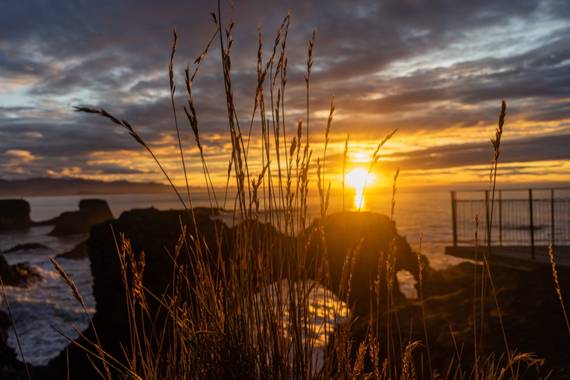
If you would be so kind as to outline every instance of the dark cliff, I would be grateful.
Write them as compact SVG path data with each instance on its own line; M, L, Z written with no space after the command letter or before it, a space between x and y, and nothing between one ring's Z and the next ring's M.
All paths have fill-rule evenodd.
M30 217L30 206L28 202L22 199L0 199L0 231L16 229L21 229L29 227L31 222Z
M53 230L49 234L53 236L63 236L89 232L91 226L110 220L113 218L110 208L105 200L97 199L82 199L79 203L79 211L64 212L60 216L48 221L42 222L42 224L51 224L55 225Z

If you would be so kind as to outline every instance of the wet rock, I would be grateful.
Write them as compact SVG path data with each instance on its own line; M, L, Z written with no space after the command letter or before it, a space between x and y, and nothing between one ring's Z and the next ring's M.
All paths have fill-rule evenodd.
M0 231L19 229L24 229L29 227L31 223L30 216L30 206L28 202L22 199L0 199Z
M113 216L107 203L105 200L97 199L84 199L79 202L79 211L65 212L59 216L49 221L44 222L41 224L54 224L55 226L49 235L56 236L63 236L84 233L88 233L92 226L112 219Z
M42 278L41 276L26 263L20 263L13 265L8 264L8 263L2 254L0 254L0 278L5 285L12 286L25 286Z
M22 362L17 359L17 355L14 349L7 344L8 330L11 327L12 323L7 313L1 310L0 311L0 378L4 380L9 380L24 379L28 378L25 366Z
M23 244L18 244L4 251L3 253L6 254L24 251L42 249L48 249L50 248L40 243L25 243Z

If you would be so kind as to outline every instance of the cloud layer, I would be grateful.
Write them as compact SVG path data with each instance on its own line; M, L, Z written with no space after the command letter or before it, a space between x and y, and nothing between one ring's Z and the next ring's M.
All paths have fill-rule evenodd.
M253 105L258 27L264 35L266 55L282 18L290 11L292 15L288 44L289 80L286 101L292 128L304 109L304 73L306 42L315 28L317 34L311 103L316 135L323 129L330 99L334 94L338 112L333 129L333 140L339 147L347 133L362 146L373 147L390 129L399 128L388 166L412 170L441 170L488 162L488 139L495 124L501 98L509 102L504 159L512 163L564 161L570 160L570 97L570 4L566 1L513 0L500 2L487 0L464 2L432 1L252 1L223 4L223 22L232 18L236 21L232 62L234 85L239 115L246 121ZM24 2L9 2L0 14L0 178L54 175L161 180L159 173L127 136L104 121L72 112L73 105L88 105L107 108L135 125L173 171L177 169L172 115L169 108L167 71L172 27L180 34L175 77L181 82L183 69L199 54L215 29L209 14L216 3L208 1L167 1L158 6L155 1L111 1L51 2L32 0ZM211 165L223 176L227 158L225 108L218 47L214 47L195 84L195 98ZM189 155L197 154L189 142Z

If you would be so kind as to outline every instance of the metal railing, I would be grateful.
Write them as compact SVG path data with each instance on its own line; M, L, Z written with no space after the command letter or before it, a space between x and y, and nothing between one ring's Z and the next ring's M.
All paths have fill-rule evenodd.
M570 245L570 188L558 188L554 189L517 189L497 190L494 195L494 201L489 191L451 191L452 224L453 228L453 246L464 244L474 245L511 246L521 246L530 247L533 259L536 246L545 246L551 243L560 246Z

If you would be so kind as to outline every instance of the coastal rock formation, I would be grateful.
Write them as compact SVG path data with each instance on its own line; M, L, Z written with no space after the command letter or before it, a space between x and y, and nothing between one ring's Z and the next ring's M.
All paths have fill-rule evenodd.
M0 311L0 378L4 380L15 380L28 378L25 366L22 362L18 360L15 350L7 344L8 330L12 324L8 314L1 310Z
M54 228L49 234L53 236L61 236L85 233L89 232L91 226L113 219L113 216L107 203L105 200L97 199L84 199L79 202L79 211L65 212L53 219L42 223L43 224L55 224Z
M8 263L2 254L0 254L0 278L5 285L14 286L25 286L32 282L40 279L40 275L35 271L26 263L20 263L13 265L8 264Z
M418 279L418 255L412 251L405 237L400 236L397 232L395 223L388 216L367 212L345 212L328 215L322 223L326 248L323 251L322 240L316 233L310 241L309 251L315 251L319 250L326 252L331 274L332 290L338 294L340 290L340 283L347 256L354 261L352 276L350 297L348 301L353 311L361 314L369 311L371 286L378 277L385 277L387 272L391 274L394 287L391 292L395 302L402 302L404 298L397 285L395 274L400 270L407 270ZM318 232L318 220L307 231ZM386 264L391 261L394 267L391 271L387 271ZM425 263L424 267L430 269L425 257L421 255L421 260ZM388 288L380 289L381 294L388 294ZM385 286L388 281L380 281ZM385 302L386 298L382 297L381 302Z
M8 334L7 329L11 326L11 322L9 316L4 312L0 309L0 366L2 375L4 375L6 368L12 367L14 362L16 359L16 354L14 350L7 345Z
M272 225L249 220L232 228L211 219L209 210L195 210L197 224L195 227L187 211L160 211L153 209L126 211L116 220L93 227L87 244L94 282L93 291L97 306L93 321L102 344L107 352L122 358L121 344L128 346L129 330L125 297L116 245L111 229L118 235L123 234L131 242L135 255L144 250L146 263L143 279L145 288L151 293L159 296L169 289L174 271L173 253L184 225L193 239L201 239L209 247L220 247L221 257L211 254L211 265L221 258L227 264L235 251L232 247L234 232L244 227L249 233L248 243L252 252L268 252L272 257L260 258L263 268L273 268L272 276L276 280L295 272L297 265L294 256L284 258L281 252L294 252L298 240L278 232ZM334 284L340 284L340 276L347 252L345 248L354 247L362 238L361 252L355 262L355 272L362 278L356 279L352 299L355 305L364 310L367 303L355 304L359 298L366 300L369 294L369 281L375 277L378 269L378 255L392 249L396 258L396 267L406 268L412 272L417 268L417 259L404 239L398 235L393 222L387 217L366 213L346 213L346 215L330 216L324 223L325 237ZM70 344L69 349L70 372L84 379L97 378L83 351ZM308 275L315 267L316 257L322 250L319 244L316 223L303 233L303 239L309 235L314 242L308 249ZM62 354L51 362L46 370L53 378L65 373L67 358ZM352 223L361 233L347 234L339 230L343 224L343 220ZM177 264L192 268L191 254L180 254ZM151 299L149 303L152 315L159 307ZM85 338L94 339L95 332L89 329L85 332ZM338 241L345 234L346 240ZM196 226L199 236L195 236Z
M117 219L111 222L94 226L87 243L93 278L93 295L98 306L94 320L105 325L112 324L108 328L116 331L121 336L129 329L125 318L126 306L120 266L112 229L118 238L120 233L131 242L133 252L138 256L143 250L145 254L144 284L152 294L162 295L172 282L175 264L171 257L182 231L183 225L189 231L194 231L194 224L189 214L183 211L161 211L154 209L144 209L125 212ZM221 222L212 221L207 213L196 212L196 222L199 227L199 239L206 241L208 246L215 247L216 231L228 242L230 229ZM189 255L185 254L179 257L177 265L188 265ZM222 249L227 254L229 248Z
M127 318L127 309L119 259L112 230L130 240L134 251L138 255L144 249L146 263L144 277L144 284L152 292L159 295L163 293L171 282L174 264L168 253L173 251L181 234L183 225L187 226L189 232L195 229L189 214L182 211L161 211L152 209L125 211L118 219L94 226L91 231L87 245L93 279L93 294L96 301L96 312L92 320L102 344L107 352L122 358L122 344L128 345L129 333L129 326ZM92 379L99 379L84 351L71 344L68 348L71 378ZM229 230L222 222L213 222L207 213L196 212L196 220L200 228L201 238L214 245L217 227L221 234L227 236ZM52 360L42 376L46 378L61 378L67 369L67 359L64 352ZM91 327L84 332L84 337L93 341L95 334ZM79 337L79 342L85 344L85 340ZM190 256L180 255L181 260Z
M28 202L22 199L0 199L0 231L19 229L24 229L29 227L31 223L30 216L30 206Z
M408 341L418 340L428 343L417 349L413 359L419 378L431 377L426 360L429 348L433 367L441 371L449 368L450 362L459 360L468 375L474 366L474 336L477 336L477 349L482 358L506 352L501 324L505 326L505 335L510 348L523 352L532 352L546 361L542 372L517 372L517 375L546 376L551 369L554 378L569 378L570 372L567 355L570 350L570 341L566 334L564 320L549 268L538 268L530 272L498 267L492 269L496 299L489 281L481 282L483 269L480 265L466 263L438 272L431 270L426 259L421 256L423 300L405 301L394 292L395 298L389 313L385 307L379 314L365 306L370 302L370 283L377 277L380 257L380 273L386 272L381 263L387 254L395 270L405 269L415 275L419 274L418 256L413 253L405 239L397 234L394 223L385 216L363 213L333 214L321 222L316 222L304 233L309 242L307 264L308 271L318 262L317 257L325 252L331 269L333 290L339 291L339 275L347 258L356 250L353 274L353 297L349 301L354 317L350 332L354 340L353 355L357 353L359 344L368 336L370 326L377 326L383 356L390 349L397 358ZM111 227L131 240L135 254L145 251L144 286L158 296L168 290L174 266L171 256L184 224L191 235L194 228L187 213L178 211L159 211L150 209L125 212L119 219L93 227L88 244L94 283L93 288L97 306L93 321L105 350L119 358L123 357L121 343L128 347L129 333L124 290ZM210 219L208 213L196 213L201 238L211 248L221 243L221 260L228 261L232 256L232 237L237 228L246 227L251 232L250 241L252 251L279 252L283 246L291 248L299 242L295 239L281 234L269 225L252 221L230 228ZM71 344L68 349L71 378L92 379L99 378L82 350ZM67 369L67 355L63 352L42 371L40 378L63 378ZM570 270L559 269L562 294L570 294ZM288 266L296 264L294 258L289 262L285 260L282 274L286 274ZM94 331L90 328L84 334L86 339L95 340ZM180 255L180 259L187 260L192 255ZM520 364L515 371L523 371L525 366ZM156 310L157 305L150 304L151 309ZM80 337L80 345L87 342ZM481 288L486 290L481 299ZM261 244L270 244L269 250ZM222 240L215 239L216 233Z

